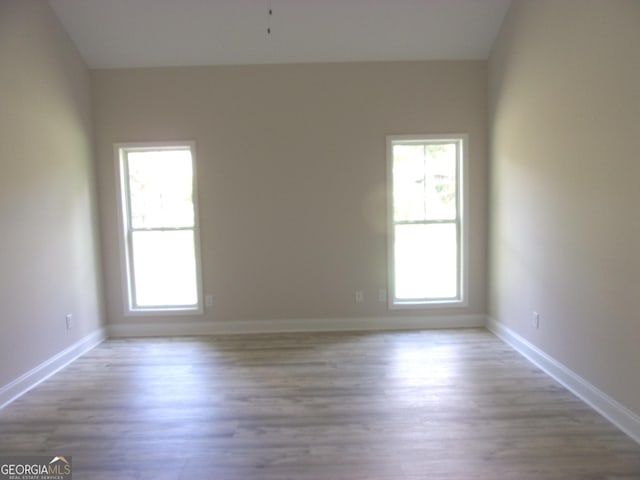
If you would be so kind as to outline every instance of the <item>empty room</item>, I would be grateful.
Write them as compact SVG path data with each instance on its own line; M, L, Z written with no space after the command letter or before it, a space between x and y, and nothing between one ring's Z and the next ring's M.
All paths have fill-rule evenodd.
M0 479L280 479L348 480L489 479L493 480L640 479L640 231L640 154L640 1L631 0L0 0Z

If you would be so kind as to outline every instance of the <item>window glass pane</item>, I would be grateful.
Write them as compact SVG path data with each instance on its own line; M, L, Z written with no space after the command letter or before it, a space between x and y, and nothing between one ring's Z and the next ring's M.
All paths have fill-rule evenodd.
M454 222L444 224L430 224L396 225L394 250L395 256L395 297L400 300L423 299L452 299L458 297L457 265L458 261L457 252L457 227Z
M395 222L410 221L441 220L452 220L456 218L456 170L457 160L456 143L434 143L430 144L393 145L393 168L394 218Z
M425 219L425 197L424 193L425 171L424 165L425 161L425 148L423 144L417 145L394 145L393 150L393 182L394 216L395 221L417 221Z
M131 219L133 228L153 228L192 227L194 223L194 211L192 195L193 183L192 158L189 150L160 150L156 151L130 151L127 155L128 164Z
M431 144L425 146L425 208L427 220L452 220L456 218L456 171L457 159L456 144Z
M196 258L194 247L194 231L139 231L133 232L133 257L134 279L137 307L164 306L187 306L197 304Z

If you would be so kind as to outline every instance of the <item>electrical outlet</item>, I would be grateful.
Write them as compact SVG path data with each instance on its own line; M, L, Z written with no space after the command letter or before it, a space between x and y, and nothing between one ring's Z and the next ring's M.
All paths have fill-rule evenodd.
M355 293L355 300L357 303L361 303L364 302L364 292L361 290L357 290Z
M539 329L540 327L540 315L538 312L534 311L532 314L532 325L535 329Z
M66 326L67 330L69 330L73 328L73 318L72 314L67 314L66 317Z

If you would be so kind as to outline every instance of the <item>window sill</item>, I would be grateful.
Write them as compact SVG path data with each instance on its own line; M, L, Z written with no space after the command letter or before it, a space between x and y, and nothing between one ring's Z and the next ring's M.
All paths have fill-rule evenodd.
M127 317L146 317L169 316L177 316L200 315L204 313L203 309L200 305L192 308L151 308L147 309L125 310L124 315Z
M393 310L414 309L412 310L420 309L443 308L450 308L467 306L466 300L462 299L453 299L449 300L421 301L393 301L389 303L389 309Z

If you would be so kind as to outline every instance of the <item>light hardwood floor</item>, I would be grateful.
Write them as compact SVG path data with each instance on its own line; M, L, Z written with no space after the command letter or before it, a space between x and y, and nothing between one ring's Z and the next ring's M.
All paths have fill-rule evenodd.
M484 329L412 332L291 334L108 340L0 412L0 453L72 455L75 479L237 479L398 480L445 479L537 480L558 479L640 479L640 446Z

